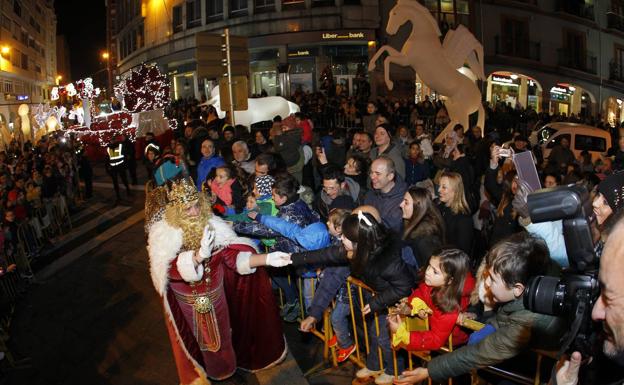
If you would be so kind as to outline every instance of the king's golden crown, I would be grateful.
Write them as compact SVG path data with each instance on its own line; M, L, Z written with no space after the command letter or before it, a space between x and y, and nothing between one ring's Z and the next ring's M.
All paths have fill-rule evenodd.
M191 179L189 178L184 178L177 181L172 184L170 189L168 192L167 197L170 204L179 205L186 205L193 202L197 201L199 198L199 194Z

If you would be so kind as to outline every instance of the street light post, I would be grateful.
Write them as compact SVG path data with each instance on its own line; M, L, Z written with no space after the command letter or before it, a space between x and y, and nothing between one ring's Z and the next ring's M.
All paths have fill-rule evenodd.
M108 92L108 96L109 98L113 96L112 83L112 74L110 62L110 54L106 51L102 53L102 58L105 60L106 64L107 76L108 84L107 88Z

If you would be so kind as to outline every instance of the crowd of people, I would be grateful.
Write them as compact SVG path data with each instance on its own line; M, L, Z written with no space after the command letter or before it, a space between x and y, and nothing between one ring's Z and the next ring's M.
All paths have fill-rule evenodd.
M375 291L358 305L369 323L376 313L379 333L369 324L370 353L356 377L362 380L373 378L376 384L416 383L429 377L438 382L511 359L527 349L556 349L569 320L534 312L524 306L523 295L530 279L538 275L558 275L569 266L561 222L532 223L526 197L533 189L519 177L512 155L531 151L543 187L575 183L590 191L595 219L592 224L596 255L613 254L600 261L613 264L620 249L612 238L624 225L616 226L624 207L624 137L610 151L592 159L588 152L576 156L564 138L545 159L531 145L526 135L540 123L563 118L502 106L489 109L485 127L457 127L439 143L434 143L435 133L449 122L442 103L425 100L421 103L381 100L358 107L346 97L329 99L322 94L298 96L302 112L250 128L229 125L212 106L203 107L195 102L172 105L170 115L184 124L170 143L160 143L148 137L144 163L156 187L178 177L193 177L195 194L185 202L188 215L199 218L197 201L211 206L213 215L223 218L238 235L253 239L255 249L269 253L254 255L243 263L235 259L236 271L249 273L266 264L276 267L269 271L273 282L284 293L280 316L287 322L299 322L301 331L311 331L334 301L331 318L338 361L343 363L355 350L345 283L349 274ZM441 349L451 335L455 351L435 357L426 366L393 378L392 350L428 351ZM206 278L212 235L202 227L200 256L187 264L197 269L180 280L189 283ZM612 358L622 358L620 328L606 317L607 355ZM405 314L429 319L429 331L412 331L406 326ZM464 319L477 319L487 326L473 333L461 326ZM181 253L172 252L178 270L182 269ZM405 369L403 355L397 354L399 372ZM604 308L610 300L604 296L597 300ZM223 374L213 375L206 371L206 377L221 378ZM180 250L196 250L190 246L180 246ZM237 322L231 310L229 322ZM305 282L298 288L296 278ZM257 293L263 299L268 293Z

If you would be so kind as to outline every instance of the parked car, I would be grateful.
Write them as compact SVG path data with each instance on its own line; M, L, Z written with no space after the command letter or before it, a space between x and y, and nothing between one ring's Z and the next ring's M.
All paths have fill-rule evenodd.
M562 122L556 122L548 124L532 133L529 139L532 146L539 146L545 159L549 157L551 149L564 138L568 139L570 143L570 148L577 159L582 151L586 150L592 155L592 161L595 161L603 156L611 146L611 136L609 132L598 128L582 124Z

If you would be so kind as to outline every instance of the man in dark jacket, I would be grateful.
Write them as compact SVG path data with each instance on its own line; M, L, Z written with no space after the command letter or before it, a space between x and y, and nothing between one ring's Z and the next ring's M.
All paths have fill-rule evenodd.
M396 233L401 235L403 225L402 212L399 206L403 200L407 187L404 182L395 172L395 166L393 160L384 155L382 155L373 161L370 171L370 176L372 188L366 195L363 203L374 207L382 214L382 220L383 224Z
M315 196L314 208L319 214L323 222L327 222L329 213L334 208L341 208L351 210L356 207L360 188L356 182L345 176L342 170L332 165L327 165L321 169L322 179L322 189L320 193Z

